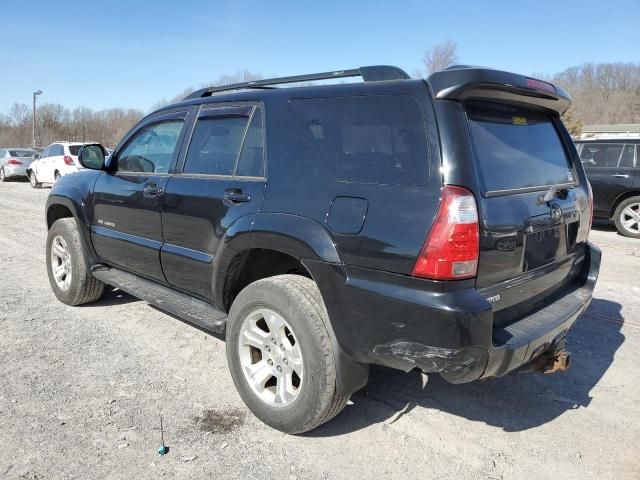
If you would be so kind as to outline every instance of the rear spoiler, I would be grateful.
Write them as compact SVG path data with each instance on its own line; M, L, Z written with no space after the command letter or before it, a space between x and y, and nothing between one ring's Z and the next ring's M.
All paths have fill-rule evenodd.
M561 115L568 109L572 101L569 93L560 87L544 81L508 72L479 67L461 66L453 66L441 71L435 72L428 77L427 82L432 90L433 97L437 99L467 100L472 98L529 104L551 110Z

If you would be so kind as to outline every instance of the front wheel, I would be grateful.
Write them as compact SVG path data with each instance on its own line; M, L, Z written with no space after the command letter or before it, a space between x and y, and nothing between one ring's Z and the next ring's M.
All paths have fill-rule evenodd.
M327 327L328 318L319 290L312 280L296 275L281 275L256 281L242 290L235 300L229 312L226 334L227 359L234 383L247 407L262 421L275 429L292 434L309 431L330 420L344 408L348 399L338 394L336 387L336 369L333 351Z
M625 236L640 239L640 196L637 196L626 199L619 204L614 214L614 219L616 227L619 233Z
M58 300L68 305L78 305L95 301L101 297L104 287L103 283L90 275L86 267L85 255L76 222L73 218L63 218L54 222L48 233L46 247L47 271L51 287Z

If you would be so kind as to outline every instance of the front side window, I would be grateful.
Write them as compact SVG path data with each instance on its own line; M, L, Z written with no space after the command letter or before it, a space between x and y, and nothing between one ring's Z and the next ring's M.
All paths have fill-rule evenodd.
M150 125L137 132L122 151L118 154L117 163L117 171L121 172L142 173L168 173L173 158L178 147L178 142L184 123L183 119L176 119Z
M428 179L428 145L423 114L417 101L409 95L373 95L367 96L299 99L291 100L291 108L300 122L329 174L337 181L375 184L424 185Z

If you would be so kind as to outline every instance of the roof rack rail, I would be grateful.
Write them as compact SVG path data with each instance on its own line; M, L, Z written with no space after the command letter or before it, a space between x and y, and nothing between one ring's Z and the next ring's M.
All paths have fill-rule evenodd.
M194 92L183 99L185 100L210 96L214 93L218 92L252 88L269 88L269 86L288 83L295 83L338 78L343 78L361 76L365 82L395 80L410 79L410 76L400 68L393 66L379 65L381 66L368 66L352 69L310 74L276 78L250 81L220 86L214 86L201 89Z

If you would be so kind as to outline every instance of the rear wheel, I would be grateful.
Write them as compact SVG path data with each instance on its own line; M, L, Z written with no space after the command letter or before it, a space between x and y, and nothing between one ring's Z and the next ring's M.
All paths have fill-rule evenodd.
M614 219L616 227L619 233L625 236L635 238L640 238L640 196L637 196L626 199L619 204L614 213Z
M6 177L4 168L2 166L0 169L0 181L5 182L7 181L7 177Z
M36 175L34 171L31 171L29 174L29 180L32 187L36 189L41 188L42 184L38 182Z
M234 383L246 405L261 421L281 431L294 434L311 430L331 419L343 409L348 399L338 394L336 387L336 370L334 356L326 324L328 318L319 290L312 280L296 275L281 275L257 281L242 290L233 303L229 314L226 333L226 346L228 363Z
M90 275L86 267L85 255L75 220L71 218L63 218L55 221L48 233L46 248L46 262L48 275L51 287L57 298L62 302L68 305L78 305L95 301L101 297L104 288L104 284Z
M54 175L54 179L56 183L59 179L60 179L61 175L57 170Z

